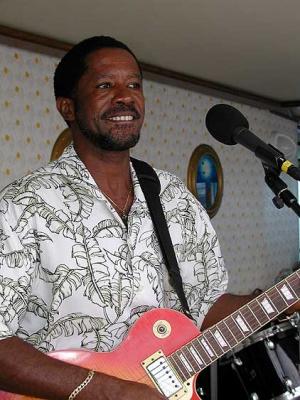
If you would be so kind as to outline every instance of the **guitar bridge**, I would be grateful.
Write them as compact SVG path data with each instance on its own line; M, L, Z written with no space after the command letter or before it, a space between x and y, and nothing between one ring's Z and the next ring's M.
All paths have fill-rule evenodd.
M143 361L142 364L148 375L160 392L165 396L171 400L180 399L181 396L187 393L187 391L184 386L177 374L173 369L163 352L159 350Z

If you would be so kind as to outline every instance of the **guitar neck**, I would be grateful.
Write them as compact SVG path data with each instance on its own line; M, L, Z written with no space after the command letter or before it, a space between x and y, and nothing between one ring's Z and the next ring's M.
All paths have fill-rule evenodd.
M300 297L300 272L296 271L285 279L257 297L247 304L210 328L205 331L200 335L173 353L168 358L169 362L174 365L180 377L184 382L208 366L262 327L298 301Z

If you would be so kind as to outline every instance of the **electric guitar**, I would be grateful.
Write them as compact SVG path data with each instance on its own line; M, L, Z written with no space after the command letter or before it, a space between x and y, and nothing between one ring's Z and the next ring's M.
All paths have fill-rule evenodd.
M124 379L143 383L156 388L170 400L193 400L200 399L196 391L195 383L198 373L215 361L296 302L300 297L300 269L289 276L210 328L201 333L192 321L179 312L166 309L154 309L145 313L132 327L124 341L112 352L97 353L85 350L66 350L49 353L49 355L63 361L78 365ZM0 400L29 400L29 397L4 392L0 392Z

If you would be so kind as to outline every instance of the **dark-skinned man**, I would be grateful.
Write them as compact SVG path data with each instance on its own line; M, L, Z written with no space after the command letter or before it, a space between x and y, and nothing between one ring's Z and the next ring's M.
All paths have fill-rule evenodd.
M54 83L57 108L72 132L73 144L67 148L59 159L6 187L1 193L0 212L0 276L1 280L0 345L0 386L2 390L46 399L65 400L69 399L130 400L156 400L165 398L158 391L140 383L124 380L63 362L48 356L48 351L68 349L87 349L95 351L110 351L120 344L131 326L145 311L159 307L181 310L180 302L170 283L146 203L130 159L130 150L138 142L144 118L144 100L141 69L135 56L126 45L108 37L94 37L79 43L65 55L56 69ZM217 322L254 297L226 294L227 278L216 235L205 211L177 177L164 171L156 171L161 183L160 199L164 208L182 279L185 293L194 321L202 330Z

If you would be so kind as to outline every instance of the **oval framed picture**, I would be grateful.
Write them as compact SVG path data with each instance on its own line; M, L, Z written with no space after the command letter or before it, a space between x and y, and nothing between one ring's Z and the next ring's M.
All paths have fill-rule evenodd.
M58 159L61 155L66 147L72 142L72 137L71 132L69 128L67 128L62 131L58 137L55 142L51 153L50 160L51 161Z
M189 189L201 203L211 218L216 215L221 203L223 192L223 170L218 155L211 146L204 144L200 144L193 152L190 159L188 167L187 185Z

